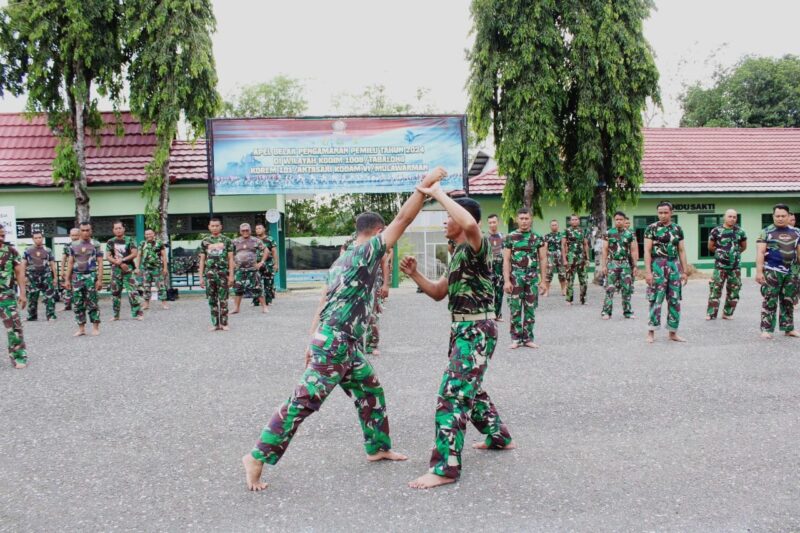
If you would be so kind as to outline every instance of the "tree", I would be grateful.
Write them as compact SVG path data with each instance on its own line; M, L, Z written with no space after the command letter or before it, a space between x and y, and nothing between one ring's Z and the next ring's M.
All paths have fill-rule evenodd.
M718 69L714 77L714 87L704 88L698 83L688 88L681 98L684 113L679 124L684 127L800 127L800 56L786 55L781 58L745 57L730 70Z
M643 21L649 16L652 0L566 0L563 21L569 39L565 40L567 55L568 103L565 112L563 145L567 187L571 205L577 211L589 210L601 232L606 232L606 217L620 203L636 199L644 178L641 166L644 144L642 132L644 112L649 98L659 102L658 73L650 47L643 34Z
M97 97L108 97L116 111L123 83L122 70L125 60L122 44L122 8L120 2L105 0L13 0L0 11L0 96L6 91L16 96L27 94L26 108L29 113L46 113L49 126L58 138L52 176L56 182L72 188L75 199L76 222L90 219L90 201L87 185L85 155L86 133L93 134L104 124L97 107Z
M157 145L152 161L147 165L147 176L142 192L146 205L147 224L158 230L164 243L168 241L169 169L170 151L182 113L196 138L205 132L205 118L214 116L221 101L216 90L217 76L214 63L211 38L216 23L209 0L127 0L126 5L126 43L130 58L128 70L131 110L147 128L155 126Z
M255 84L242 87L237 95L231 97L223 103L222 116L230 118L276 117L287 116L291 117L301 115L307 110L307 102L304 94L305 88L300 80L280 75L267 82Z
M486 138L491 127L495 141L498 170L508 178L503 193L505 214L510 215L522 204L540 215L543 200L558 196L563 190L563 170L561 155L562 114L566 104L565 55L564 40L560 26L562 0L509 0L502 2L491 0L473 0L471 7L475 40L468 57L470 63L468 116L479 143Z

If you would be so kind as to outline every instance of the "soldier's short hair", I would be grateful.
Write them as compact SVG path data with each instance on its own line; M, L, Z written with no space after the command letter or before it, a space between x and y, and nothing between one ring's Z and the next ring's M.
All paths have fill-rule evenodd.
M779 203L774 205L773 210L773 214L774 214L776 210L784 210L788 213L786 214L791 214L791 212L787 204L781 203Z
M37 235L42 235L43 237L43 232L41 231L33 231L31 235L33 237L35 237Z
M79 223L79 227L87 226L91 227L92 225L92 223L88 221L82 221Z
M627 219L627 215L624 212L620 211L616 211L614 215L616 218L616 216L620 216L624 218L625 219Z
M494 218L495 218L499 219L498 215L493 213L494 214L490 214L487 218L487 220Z
M531 211L529 208L523 207L519 209L518 209L516 214L519 215L524 214L531 215Z
M120 226L121 224L124 228L125 226L122 220L121 220L118 219L113 222L112 227L113 227L119 224Z
M469 212L478 224L481 220L481 211L480 204L475 200L466 196L463 197L455 198L454 201Z
M385 222L383 218L379 213L373 212L364 212L357 216L355 222L357 234L372 231L379 227L385 227Z
M151 231L155 232L155 230L151 227L146 227L144 231L146 232L147 231Z
M553 219L549 222L552 224L554 222L558 224L558 220L557 219Z
M212 222L218 222L222 225L222 221L220 217L216 216L211 216L213 217L210 217L208 222L209 224Z
M570 216L570 218L578 218L578 219L580 218L578 214L574 213L573 212Z
M658 203L657 208L657 209L663 207L668 207L670 210L671 211L673 210L673 206L671 202L667 201L662 201Z

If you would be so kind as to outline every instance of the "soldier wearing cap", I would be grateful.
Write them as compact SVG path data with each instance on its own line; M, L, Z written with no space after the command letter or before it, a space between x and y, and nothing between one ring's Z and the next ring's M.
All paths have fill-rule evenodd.
M231 314L236 314L240 312L241 300L246 293L255 295L258 299L263 313L267 312L263 286L260 271L266 261L265 244L258 238L251 235L251 226L247 223L242 223L239 229L239 237L233 240L234 260L234 282L233 286L234 302L234 309Z

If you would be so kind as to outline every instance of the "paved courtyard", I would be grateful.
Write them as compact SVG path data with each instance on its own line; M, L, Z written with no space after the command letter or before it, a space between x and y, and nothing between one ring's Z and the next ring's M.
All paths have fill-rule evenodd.
M31 366L22 372L0 365L0 531L216 530L221 531L543 531L566 530L597 531L783 531L800 529L800 342L780 337L770 343L757 339L760 301L754 282L746 280L735 322L703 321L707 283L697 279L687 286L681 331L689 344L668 343L662 330L655 345L645 345L646 312L643 286L639 282L634 297L637 320L600 321L601 290L591 286L588 306L567 307L559 296L543 300L538 311L537 339L542 349L509 351L508 322L502 324L501 339L485 383L520 448L509 453L464 451L464 474L458 484L426 492L407 489L405 483L425 471L432 442L435 392L446 361L448 326L446 306L404 287L393 292L382 322L382 356L373 361L386 391L395 449L411 456L406 463L367 464L352 403L336 391L320 412L304 424L281 464L265 469L270 486L263 494L246 492L239 458L251 448L272 410L286 398L302 370L307 331L318 293L308 292L280 296L271 314L263 316L250 306L232 319L230 333L209 333L207 306L200 297L175 301L172 311L150 310L145 321L103 322L101 337L73 339L74 320L63 312L56 323L25 323ZM110 300L102 300L102 318L110 318ZM466 446L479 439L476 430L468 429Z

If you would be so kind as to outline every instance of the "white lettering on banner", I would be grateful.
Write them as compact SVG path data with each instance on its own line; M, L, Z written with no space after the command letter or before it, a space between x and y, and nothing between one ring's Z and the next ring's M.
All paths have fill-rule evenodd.
M5 228L5 241L12 244L16 244L17 240L17 227L15 211L15 206L0 206L0 224Z

